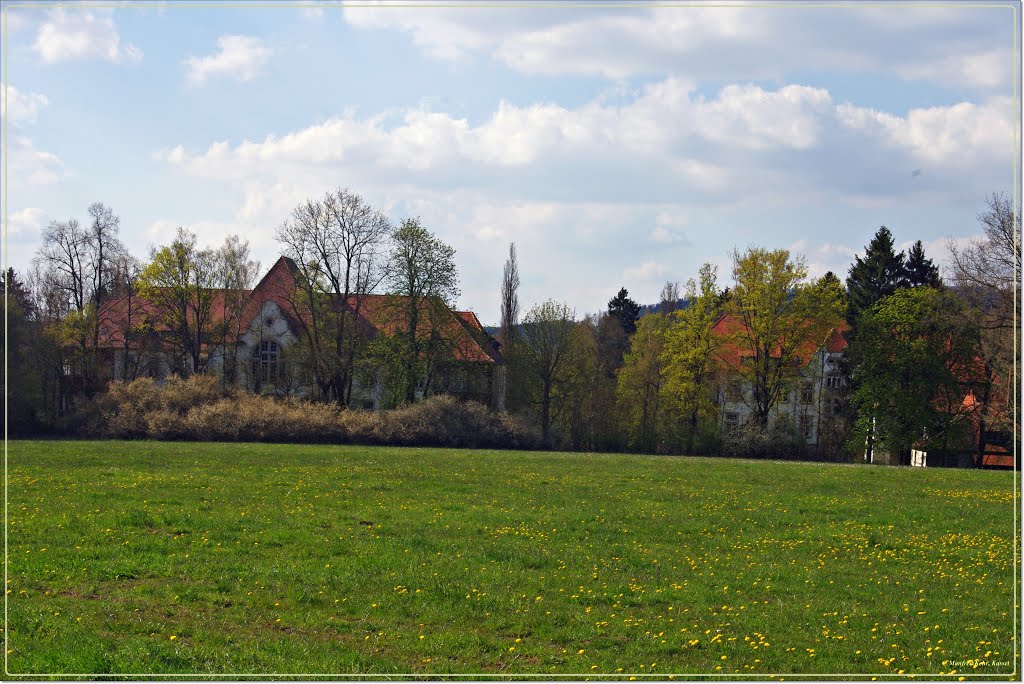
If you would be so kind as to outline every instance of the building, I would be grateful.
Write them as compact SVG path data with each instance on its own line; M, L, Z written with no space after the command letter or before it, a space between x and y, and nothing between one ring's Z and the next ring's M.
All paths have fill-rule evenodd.
M319 393L301 360L303 345L313 327L309 308L302 306L296 282L297 267L291 259L282 256L251 291L206 290L203 298L210 306L190 308L189 322L199 333L186 350L175 330L174 319L161 306L135 293L107 301L100 310L100 360L106 380L129 380L144 376L159 378L189 370L189 355L196 357L202 370L219 375L228 384L267 394L315 396ZM454 311L438 300L420 301L421 306L432 312L417 325L417 339L432 355L416 385L416 397L444 393L501 407L498 378L504 362L496 341L488 334L472 311ZM375 341L382 344L405 333L408 298L390 295L352 295L345 301L337 294L328 305L335 314L344 311L354 327L359 349L365 351ZM350 406L371 409L385 408L390 402L387 367L363 353L355 363L349 389Z
M831 427L844 413L849 397L848 381L842 367L842 355L848 344L845 334L850 327L844 322L840 326L830 330L823 340L808 339L799 343L791 361L793 366L782 374L786 379L780 395L774 403L769 420L785 417L797 427L810 448L824 448ZM751 352L734 340L746 331L744 323L737 317L727 314L720 317L712 329L712 333L722 339L716 351L716 384L714 395L721 425L726 428L745 424L754 412L753 387L744 377L743 372L752 359Z

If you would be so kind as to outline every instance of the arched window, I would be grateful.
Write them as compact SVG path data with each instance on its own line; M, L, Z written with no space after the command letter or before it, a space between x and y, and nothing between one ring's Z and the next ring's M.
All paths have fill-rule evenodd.
M274 341L261 341L258 347L253 348L252 365L253 376L257 383L268 382L274 383L278 380L279 370L279 349L278 344Z

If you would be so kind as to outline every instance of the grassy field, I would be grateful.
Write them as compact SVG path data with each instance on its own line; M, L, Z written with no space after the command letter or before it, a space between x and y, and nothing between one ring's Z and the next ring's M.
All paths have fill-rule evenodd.
M737 677L792 673L1005 675L1015 671L1015 560L1013 473L686 458L386 448L132 442L11 442L8 469L8 672L12 674L109 673L443 674L448 673L652 676L704 673Z

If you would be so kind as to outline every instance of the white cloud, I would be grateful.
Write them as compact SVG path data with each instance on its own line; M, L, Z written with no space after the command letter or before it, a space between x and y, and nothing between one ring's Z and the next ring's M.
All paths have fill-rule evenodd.
M138 62L142 57L142 51L132 44L122 45L111 12L107 10L84 11L57 8L49 10L45 21L39 26L33 48L45 63L69 60L99 59L114 62Z
M35 149L31 139L24 136L11 134L8 139L7 143L8 163L11 177L23 179L30 185L45 185L55 183L68 175L64 164L59 157L51 153Z
M622 272L622 280L627 281L649 281L661 278L672 271L669 267L649 259L638 266L627 268Z
M446 113L409 109L401 116L357 118L351 111L282 136L269 135L262 141L216 142L197 155L178 145L156 156L199 176L244 183L254 179L277 182L309 177L358 177L363 182L408 183L422 187L489 186L560 201L598 196L614 201L722 203L737 201L737 187L745 201L785 204L793 194L831 196L847 204L869 206L915 193L968 192L981 196L993 185L992 177L1012 161L1014 106L1008 98L994 97L980 103L962 102L942 107L914 109L901 116L845 103L836 106L827 90L791 84L772 91L750 85L726 85L712 98L697 95L687 83L670 78L647 86L629 103L612 105L599 99L572 109L550 103L520 106L502 102L491 117L475 125ZM677 226L659 223L649 237L667 244L682 235ZM649 180L636 184L637 173Z
M6 88L6 97L0 96L0 117L6 118L9 111L11 123L27 122L35 123L39 110L48 105L48 99L43 95L31 92L24 93L9 84ZM4 84L0 81L0 90L4 90Z
M22 236L30 234L37 234L41 231L46 215L45 211L39 208L30 207L11 213L8 217L7 231L10 236Z
M196 86L206 82L209 77L225 76L243 82L253 80L269 61L274 51L264 45L262 40L254 37L237 35L225 35L217 38L218 52L204 57L188 57L184 62L188 81Z
M856 73L895 74L906 80L924 80L954 86L1008 91L1012 86L1014 55L1008 37L1006 8L960 6L946 9L927 5L877 8L838 4L808 13L794 8L716 6L712 7L561 8L542 11L511 6L464 8L407 8L382 2L343 8L346 22L361 29L391 29L408 33L414 44L433 57L453 61L471 53L486 54L521 72L533 74L598 76L614 80L644 75L701 73L707 79L775 79L791 68L801 69L812 63L816 68Z

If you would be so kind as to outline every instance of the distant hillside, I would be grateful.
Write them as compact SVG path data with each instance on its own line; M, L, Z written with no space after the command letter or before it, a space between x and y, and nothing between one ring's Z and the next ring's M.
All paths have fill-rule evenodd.
M658 311L660 303L655 304L641 305L640 312L641 317ZM484 330L493 337L497 337L500 330L500 326L484 326ZM682 298L676 301L676 309L683 309L687 308L689 304L689 300Z

